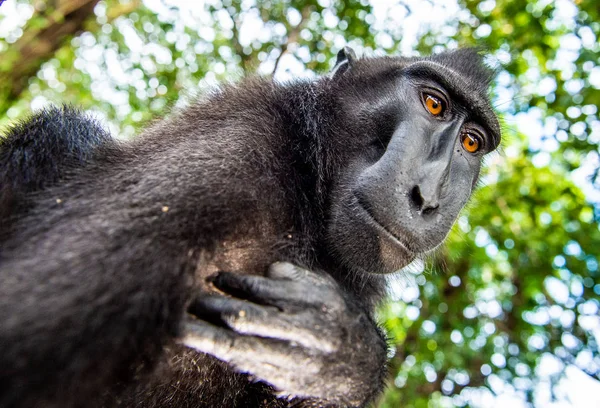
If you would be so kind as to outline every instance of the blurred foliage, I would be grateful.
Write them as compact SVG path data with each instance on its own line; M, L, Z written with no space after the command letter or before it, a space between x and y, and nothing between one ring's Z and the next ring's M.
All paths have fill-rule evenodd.
M344 36L354 38L357 46L374 46L374 40L365 21L371 8L357 0L333 3L327 8L315 0L282 2L278 1L229 1L208 3L204 9L180 2L180 8L170 4L154 1L146 7L139 7L132 11L127 2L108 0L99 3L87 22L89 30L67 40L48 61L41 64L36 76L28 78L29 86L17 100L0 99L0 125L27 113L36 96L40 105L47 101L72 103L87 109L94 109L111 120L124 136L131 136L140 124L164 112L167 107L181 98L189 97L194 90L207 88L219 81L235 79L255 71L264 62L261 74L273 74L283 53L290 54L311 70L327 71L335 50L345 45ZM21 13L34 15L23 28L19 27L0 40L0 72L11 71L11 65L18 61L12 46L18 35L44 24L39 22L47 17L45 2L17 1ZM249 31L256 27L260 30L258 38L248 42Z
M147 121L221 81L234 80L246 74L274 75L279 81L329 70L336 52L347 43L366 54L438 52L461 45L476 46L488 52L488 62L499 68L492 98L504 121L504 151L489 158L481 189L460 218L445 247L426 261L426 273L405 272L405 279L391 285L398 288L380 312L393 339L390 385L379 406L385 407L413 407L492 406L496 398L507 394L537 406L555 398L563 400L574 397L559 386L566 373L576 371L597 387L600 376L600 336L599 207L589 202L597 199L600 132L599 8L594 0L460 0L453 10L451 2L410 0L373 4L363 0L234 0L195 2L95 0L6 0L0 11L0 126L50 102L76 104L103 117L117 136L128 137ZM418 27L414 42L410 36L415 20L439 14L451 16L441 23L437 19ZM411 269L420 272L424 264L417 262Z
M462 406L474 399L487 401L476 406L491 406L489 395L464 388L487 386L495 393L516 392L533 401L535 388L546 381L557 385L565 364L574 364L596 379L600 373L598 350L598 296L600 292L597 255L600 232L591 207L582 204L585 200L580 190L564 177L559 177L547 167L536 168L526 159L527 151L490 169L495 178L493 184L479 190L469 210L460 219L442 255L434 259L434 275L419 281L422 296L409 302L393 301L386 305L382 314L397 342L392 371L396 373L395 384L402 392L389 392L383 405L393 407L427 406L432 394L439 399L433 406ZM550 353L545 357L560 360L555 371L535 373L544 353ZM443 395L454 396L452 400L439 398Z

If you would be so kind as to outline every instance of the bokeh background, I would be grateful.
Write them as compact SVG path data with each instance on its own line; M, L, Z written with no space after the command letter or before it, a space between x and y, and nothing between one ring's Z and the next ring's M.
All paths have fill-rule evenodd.
M600 103L600 24L598 0L388 0L234 0L178 1L156 0L0 0L0 128L48 104L70 103L92 111L117 137L130 138L152 118L159 117L222 81L234 81L248 75L272 75L279 81L313 77L331 69L336 52L346 44L365 56L389 54L414 55L434 53L463 46L477 46L487 54L486 62L499 71L491 94L493 103L502 118L504 133L502 150L488 157L480 188L471 204L463 211L444 248L428 259L419 260L390 280L390 299L379 311L392 339L389 386L378 407L600 407L600 277L598 256L600 252L600 124L598 110Z

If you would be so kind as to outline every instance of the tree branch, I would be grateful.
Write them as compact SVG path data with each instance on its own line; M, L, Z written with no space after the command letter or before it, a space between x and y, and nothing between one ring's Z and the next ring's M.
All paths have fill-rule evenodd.
M282 57L287 51L290 45L297 42L299 36L302 29L310 14L311 10L311 6L305 6L302 10L301 14L301 18L300 22L296 26L291 29L289 29L289 33L285 42L281 46L280 54L277 58L271 75L275 74L277 70Z
M23 36L8 48L0 59L6 58L10 62L5 66L0 67L0 99L5 107L9 106L11 101L15 101L27 86L29 78L35 75L45 61L52 57L57 50L64 44L66 40L83 29L83 24L88 17L93 14L93 10L99 0L62 0L57 2L56 8L50 11L46 18L40 12L31 19L46 19L41 24L37 23L35 27L27 27Z
M244 53L243 47L239 41L239 19L235 17L240 15L240 11L241 10L237 9L235 15L229 7L224 7L231 19L233 23L233 29L232 27L233 36L232 40L234 49L236 54L240 56L243 70L246 75L249 69L250 61L249 56Z
M31 19L35 24L28 23L24 35L13 44L9 44L9 48L0 55L0 83L0 115L4 114L10 105L19 98L22 92L27 88L30 78L36 75L43 63L52 58L59 49L67 43L69 39L83 31L86 23L93 15L93 11L99 0L55 0L47 6L53 8L42 11L37 11ZM109 22L120 16L135 10L140 4L140 0L133 0L129 3L116 5L107 11L107 18Z

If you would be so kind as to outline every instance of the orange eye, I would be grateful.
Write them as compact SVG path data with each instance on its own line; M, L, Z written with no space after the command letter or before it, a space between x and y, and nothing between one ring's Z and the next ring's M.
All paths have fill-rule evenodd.
M425 105L427 109L432 115L437 116L441 116L443 113L444 109L443 102L439 99L431 95L425 95Z
M478 139L474 136L471 135L467 133L468 134L464 134L462 140L462 144L465 150L470 153L474 153L478 151L480 147L480 143Z

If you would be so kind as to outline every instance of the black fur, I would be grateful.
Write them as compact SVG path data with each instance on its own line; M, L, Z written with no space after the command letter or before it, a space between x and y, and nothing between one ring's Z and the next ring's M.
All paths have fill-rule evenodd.
M28 121L19 123L9 131L2 142L0 153L0 210L0 228L6 225L10 214L18 210L23 212L27 204L27 194L50 186L58 181L70 167L81 167L89 160L94 151L95 147L111 140L111 136L93 120L74 109L66 107L62 109L51 109L43 110ZM14 208L17 203L19 208Z
M406 120L398 110L421 112L423 108L410 103L412 85L402 85L407 72L416 79L433 77L457 100L455 116L461 122L476 121L487 130L487 151L492 150L499 141L498 125L485 94L491 77L474 52L462 51L424 59L387 58L351 60L343 72L312 82L278 84L266 79L251 79L225 87L148 129L131 143L114 142L90 119L69 108L47 110L10 130L0 149L3 217L11 228L2 228L0 260L0 349L0 406L232 406L358 406L372 402L382 388L385 369L386 344L369 315L384 292L384 276L368 272L391 272L441 241L478 175L480 157L456 153L466 164L454 172L466 180L448 214L440 226L426 223L406 235L426 238L406 238L402 250L393 246L381 225L402 241L408 221L390 220L378 213L392 199L354 183L364 178L389 191L380 181L392 177L386 167L375 179L369 170L384 162L386 145L396 143L398 126ZM234 299L208 296L216 289L259 304L269 303L258 292L279 286L289 288L285 299L267 298L297 327L315 329L315 342L332 341L333 352L323 343L307 351L305 365L319 367L313 378L299 379L303 361L290 361L291 378L279 382L282 375L250 377L276 386L287 398L279 398L272 388L262 382L253 382L224 363L175 342L184 335L186 345L214 336L215 356L250 374L262 373L257 348L243 346L246 338L227 312ZM219 270L264 275L272 261L288 260L334 278L299 271L304 279L245 280L221 274L211 283L205 279ZM259 337L261 347L289 354L301 348ZM232 350L251 359L247 361L216 350L229 335L241 344ZM378 219L360 222L351 214L360 205ZM430 125L452 130L454 118L446 125L433 121ZM326 298L309 300L312 288ZM202 320L191 320L185 310L191 304L190 312ZM269 311L246 302L248 310ZM442 191L443 200L455 200Z

